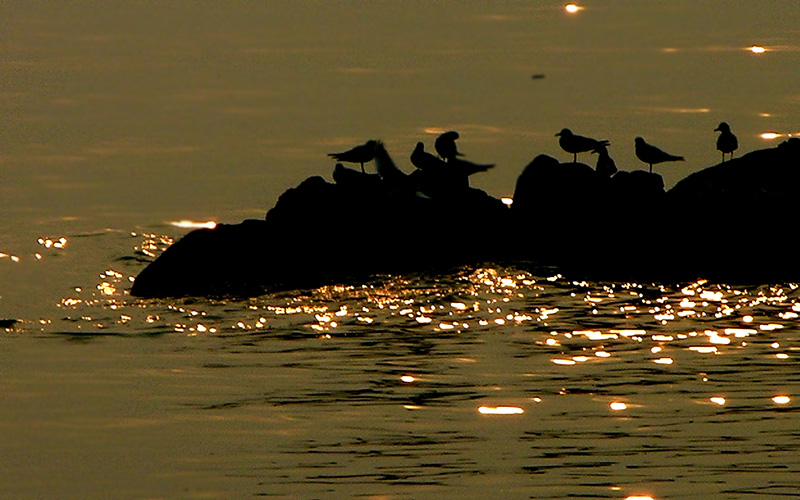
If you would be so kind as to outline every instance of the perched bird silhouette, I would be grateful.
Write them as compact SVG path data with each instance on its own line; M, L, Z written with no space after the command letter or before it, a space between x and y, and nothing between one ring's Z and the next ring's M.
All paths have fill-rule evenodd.
M411 163L417 168L421 170L438 170L443 171L447 168L447 164L442 160L434 155L425 151L423 142L418 142L410 157Z
M396 193L414 193L413 182L410 176L398 168L387 152L382 142L376 140L374 149L375 155L375 163L377 172L386 186Z
M599 140L574 134L570 129L565 128L555 135L560 138L559 143L560 147L567 152L574 154L573 162L577 163L577 153L592 151L600 146L609 146L610 142L607 140Z
M494 164L478 164L456 158L448 162L443 161L434 155L426 152L422 142L418 142L410 158L412 163L418 170L413 174L417 180L421 191L427 195L434 197L453 194L469 187L469 176L480 172L484 172L494 167Z
M364 164L375 159L375 151L379 141L371 140L364 144L343 152L337 153L331 153L327 155L339 162L359 163L361 166L362 173L365 173Z
M615 174L618 170L614 161L609 154L606 145L600 145L591 152L598 154L598 157L596 165L596 172L600 175L606 177L610 177Z
M455 131L449 131L440 135L436 140L434 144L434 147L439 156L448 161L452 161L457 156L463 156L463 154L457 151L455 140L459 138L459 134Z
M729 124L725 122L721 122L718 127L714 131L720 132L716 145L717 149L722 153L722 162L725 162L725 153L730 153L730 158L733 159L733 153L738 147L738 141L736 136L731 132Z
M652 173L652 166L659 163L671 161L684 161L683 157L667 153L655 146L649 144L641 137L635 137L635 153L638 158L645 163L649 164L650 169L650 173Z

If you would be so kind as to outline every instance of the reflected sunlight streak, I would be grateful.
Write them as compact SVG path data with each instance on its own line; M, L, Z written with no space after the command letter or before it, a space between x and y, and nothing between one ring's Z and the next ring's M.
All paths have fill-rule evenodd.
M504 406L491 407L489 406L481 406L477 409L479 413L489 415L512 415L523 414L524 410L520 407Z
M567 13L574 14L582 10L584 10L584 7L577 5L573 3L569 3L564 6L564 8Z
M189 229L200 229L204 228L209 229L213 229L216 227L217 223L213 221L200 222L196 221L186 220L180 220L178 221L172 221L168 224L175 227Z

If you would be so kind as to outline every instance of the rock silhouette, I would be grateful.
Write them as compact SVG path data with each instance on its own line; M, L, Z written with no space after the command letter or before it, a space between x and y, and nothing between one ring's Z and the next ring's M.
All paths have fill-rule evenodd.
M518 177L511 207L475 188L448 189L446 194L422 195L415 189L418 171L408 176L397 167L382 147L375 150L379 174L367 174L337 164L333 183L316 176L283 193L264 219L192 231L166 250L137 276L130 294L141 297L198 296L252 296L279 289L296 289L340 282L357 282L378 274L412 272L442 272L457 266L494 262L524 267L556 267L560 272L585 279L685 281L701 278L737 283L785 282L800 279L800 261L791 253L796 201L800 195L800 139L791 139L774 148L755 151L688 176L666 193L661 176L641 170L606 175L583 163L562 163L548 155L537 155Z

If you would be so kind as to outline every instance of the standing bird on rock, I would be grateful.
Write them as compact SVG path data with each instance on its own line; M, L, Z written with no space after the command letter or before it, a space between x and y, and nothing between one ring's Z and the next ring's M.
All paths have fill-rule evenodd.
M565 151L574 155L573 162L577 164L577 153L592 151L596 149L600 146L609 146L611 143L607 140L599 140L574 134L573 134L571 130L564 128L554 136L560 137L559 142L560 147Z
M440 135L436 140L434 144L434 147L439 156L448 161L454 160L456 156L462 156L464 155L457 151L455 140L459 138L459 134L455 131L449 131Z
M671 161L684 161L683 157L667 153L655 146L649 144L641 137L635 137L635 153L638 159L648 164L650 168L650 173L652 173L652 166L659 163Z
M595 171L600 175L604 177L612 177L618 170L614 161L609 154L606 145L601 145L591 152L598 154L598 157Z
M370 140L364 144L340 153L331 153L327 155L339 162L359 163L361 166L362 173L365 173L364 163L374 160L378 142L374 140Z
M447 164L442 160L434 155L425 151L423 142L418 142L410 157L411 163L417 168L421 170L444 170L447 168Z
M738 141L736 136L731 132L730 127L726 122L721 122L718 127L714 131L720 132L716 145L717 149L722 153L722 162L725 162L725 153L730 153L730 158L733 159L733 153L738 147Z

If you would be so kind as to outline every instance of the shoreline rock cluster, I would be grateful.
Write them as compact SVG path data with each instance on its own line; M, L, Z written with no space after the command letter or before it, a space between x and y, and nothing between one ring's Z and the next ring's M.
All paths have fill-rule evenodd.
M279 289L296 289L364 279L381 273L438 272L459 266L486 263L554 267L571 276L604 280L686 281L699 278L758 283L800 279L800 261L794 254L794 235L798 228L797 201L800 197L800 139L790 139L775 148L759 150L694 173L666 192L660 175L641 170L606 175L583 163L562 163L547 155L538 155L519 175L511 207L481 190L466 186L434 196L421 195L417 188L408 188L407 177L385 156L377 167L385 175L371 174L337 165L333 184L316 175L283 193L265 218L192 231L171 246L137 276L130 294L139 297L210 296L253 296Z

